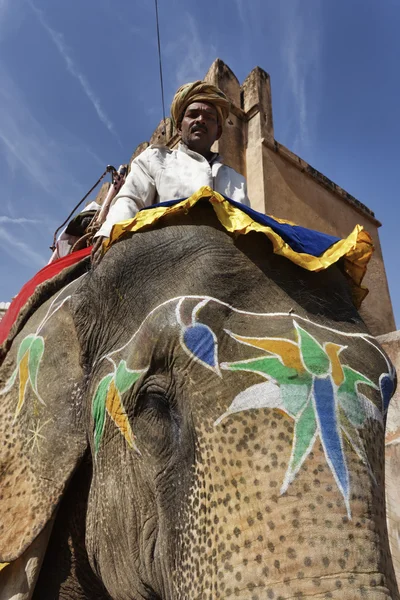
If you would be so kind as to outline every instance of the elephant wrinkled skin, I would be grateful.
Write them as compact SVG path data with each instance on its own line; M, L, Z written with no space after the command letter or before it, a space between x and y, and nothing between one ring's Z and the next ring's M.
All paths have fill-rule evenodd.
M186 218L169 217L162 227L139 233L111 248L98 267L79 278L43 304L19 332L1 367L0 532L0 562L15 562L30 546L48 523L54 526L33 598L148 600L331 598L353 600L399 600L388 544L384 495L384 420L395 378L392 366L352 305L347 280L337 265L314 275L273 254L269 241L256 234L234 238L221 229L208 206L198 205ZM6 575L12 564L0 571L0 583Z

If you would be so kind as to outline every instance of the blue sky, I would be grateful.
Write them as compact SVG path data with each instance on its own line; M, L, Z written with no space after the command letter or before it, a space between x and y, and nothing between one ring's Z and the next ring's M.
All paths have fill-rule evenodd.
M0 175L3 189L0 207L0 301L9 300L32 275L48 261L53 232L108 165L126 162L137 144L148 139L162 116L154 5L154 0L0 0ZM178 85L202 77L217 56L227 63L241 82L257 64L271 74L275 138L371 208L383 224L380 233L392 299L399 324L400 310L400 285L397 273L398 182L400 126L399 114L400 80L398 73L400 4L395 0L273 0L159 0L159 9L165 93L167 108Z

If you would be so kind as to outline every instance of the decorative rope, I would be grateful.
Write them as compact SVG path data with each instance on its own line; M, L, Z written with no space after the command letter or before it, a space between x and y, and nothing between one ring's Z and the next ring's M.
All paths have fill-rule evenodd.
M65 226L79 206L80 206L108 173L116 173L116 169L112 165L108 165L103 173L97 181L87 193L79 202L73 209L65 220L56 230L53 237L53 244L50 248L53 252L56 248L57 235L60 230Z

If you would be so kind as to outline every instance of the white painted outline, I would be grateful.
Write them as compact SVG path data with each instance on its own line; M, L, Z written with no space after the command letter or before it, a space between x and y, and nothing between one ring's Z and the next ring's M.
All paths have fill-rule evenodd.
M177 321L180 327L183 329L186 327L182 320L181 313L181 307L184 301L185 297L181 297L181 298L178 302L175 308L175 313Z
M192 311L192 317L191 315L192 321L192 323L196 323L198 314L202 308L206 306L209 302L209 299L205 299L203 300L197 304L195 306Z
M87 275L87 273L83 273L82 275L72 281L60 290L52 301L44 317L38 327L37 326L36 335L43 328L46 323L63 305L67 300L71 298L71 294L66 297L62 299L61 303L57 306L51 314L49 314L54 305L62 294L73 284L77 282L81 279Z
M179 296L171 298L161 303L151 310L145 317L139 327L131 337L124 345L108 354L103 356L100 360L115 353L120 352L128 346L146 322L156 311L169 304L177 303L180 307L185 300L200 300L199 304L203 303L204 307L209 302L214 302L219 305L227 307L235 313L258 317L294 317L311 325L337 334L343 336L351 338L360 338L369 343L383 356L388 365L389 365L386 355L374 342L376 338L370 334L366 333L356 333L344 332L315 322L307 318L301 316L293 312L282 312L260 313L233 308L230 304L213 297L196 295L187 295L185 296ZM184 326L177 312L178 325ZM201 307L198 307L196 314L200 311Z

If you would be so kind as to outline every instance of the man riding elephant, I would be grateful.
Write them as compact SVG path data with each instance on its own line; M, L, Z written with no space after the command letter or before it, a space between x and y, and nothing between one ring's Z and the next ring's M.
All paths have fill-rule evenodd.
M134 217L138 210L156 203L190 196L202 186L208 186L234 200L249 205L244 177L223 163L220 155L211 151L212 144L220 138L224 124L229 114L230 102L222 91L214 85L199 80L180 87L176 93L171 106L172 120L181 137L181 142L176 151L164 146L151 145L132 162L130 172L125 183L116 197L105 222L96 235L96 241L93 248L93 259L95 263L100 259L102 243L109 235L114 224Z

